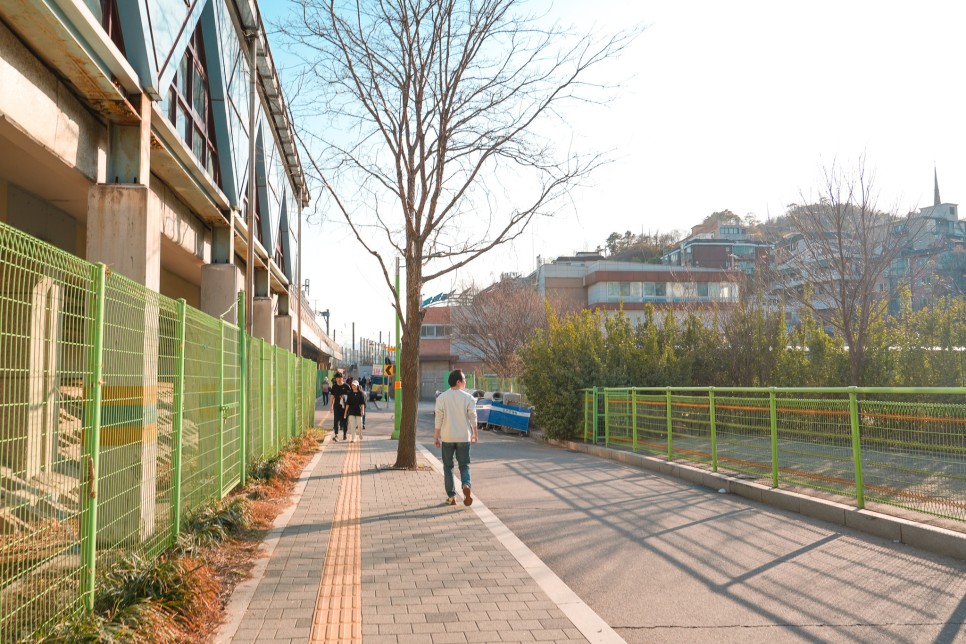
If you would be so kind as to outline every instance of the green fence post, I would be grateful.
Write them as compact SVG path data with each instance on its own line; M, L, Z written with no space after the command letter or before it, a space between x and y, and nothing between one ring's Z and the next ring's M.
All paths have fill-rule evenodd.
M218 368L218 385L219 389L218 398L218 412L220 420L218 427L218 484L219 498L224 495L224 428L226 417L225 411L224 390L224 381L225 349L224 345L225 335L225 324L224 320L220 320L219 326L220 330L220 346Z
M717 473L718 469L717 446L716 427L715 398L714 387L709 387L708 391L709 409L709 417L711 441L712 471Z
M771 435L772 469L772 481L774 489L779 486L778 451L777 409L776 398L776 387L770 387L769 390L770 431Z
M262 447L261 456L264 458L268 453L268 442L271 430L271 411L268 399L270 389L268 383L271 372L268 372L268 377L266 377L266 367L267 363L266 352L266 344L264 339L259 339L260 345L260 366L261 370L260 389L262 418L261 429L261 441Z
M592 406L593 414L591 432L591 438L592 442L596 443L596 438L598 418L598 389L595 385L593 388L593 404Z
M97 514L97 478L99 470L99 443L100 439L103 368L103 355L104 337L106 266L102 263L91 267L91 280L94 286L94 293L92 299L93 317L91 325L91 344L89 356L90 372L90 379L87 385L91 397L88 403L89 416L86 412L85 419L90 421L84 436L84 448L87 471L87 485L84 491L84 513L81 538L82 548L81 558L84 575L82 584L85 608L89 611L93 610L95 586Z
M636 389L632 388L631 393L632 417L632 450L635 454L638 450L637 441L637 412Z
M237 303L238 319L238 330L237 334L239 359L239 393L240 453L240 485L244 488L247 484L247 445L248 441L247 430L248 412L247 408L248 390L247 338L245 312L245 291L239 291Z
M673 455L672 444L672 397L671 388L667 386L666 393L666 412L667 434L667 459L670 463Z
M610 393L605 389L603 394L604 398L604 413L605 447L609 447L609 436L610 414L609 415L610 407Z
M91 342L88 357L90 372L86 390L91 393L85 409L84 456L87 467L87 486L83 489L84 515L81 539L81 563L84 573L83 586L84 604L88 611L94 610L94 588L97 557L97 476L100 469L101 419L101 401L103 393L104 359L104 314L105 284L107 280L107 265L98 264L90 268L94 292L91 298L92 315L90 332Z
M849 389L849 403L852 445L856 491L857 508L864 509L864 485L862 465L861 442L856 387L852 386Z
M172 510L173 518L173 536L176 541L181 528L182 502L182 466L183 426L185 379L186 327L186 319L187 307L185 299L179 299L177 303L178 325L176 333L176 380L173 401L173 416L172 420L173 430L172 460L173 472Z

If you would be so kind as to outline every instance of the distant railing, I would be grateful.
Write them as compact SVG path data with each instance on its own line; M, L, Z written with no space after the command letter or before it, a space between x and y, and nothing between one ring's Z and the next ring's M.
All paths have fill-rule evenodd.
M662 388L595 388L583 390L584 440L702 466L779 487L814 491L850 500L860 509L872 502L966 522L966 388Z
M125 549L155 557L175 541L184 515L208 500L219 499L245 480L249 460L276 453L291 438L314 423L315 364L245 334L240 327L163 296L100 265L91 264L0 223L0 572L0 642L26 640L45 626L92 605L97 568Z

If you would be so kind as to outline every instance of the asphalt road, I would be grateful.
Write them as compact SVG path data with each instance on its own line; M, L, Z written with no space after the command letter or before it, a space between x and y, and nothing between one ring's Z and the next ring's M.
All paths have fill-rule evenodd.
M897 544L635 468L546 445L532 438L481 430L480 441L472 450L473 491L515 534L628 642L966 642L966 563ZM417 439L432 451L432 404L421 403Z

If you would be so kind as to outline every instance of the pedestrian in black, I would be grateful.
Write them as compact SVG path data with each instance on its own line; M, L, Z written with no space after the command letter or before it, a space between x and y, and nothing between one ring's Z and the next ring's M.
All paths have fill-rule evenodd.
M333 440L338 440L338 432L341 427L344 441L347 436L347 428L346 407L347 398L351 390L350 386L345 384L342 372L337 372L334 376L334 380L335 384L330 388L331 400L331 409L333 417L333 427L334 435Z
M365 406L366 400L364 392L362 391L358 380L353 380L351 384L351 390L347 397L346 414L349 428L353 433L353 437L349 442L361 441L362 438L360 425L363 424L365 413Z

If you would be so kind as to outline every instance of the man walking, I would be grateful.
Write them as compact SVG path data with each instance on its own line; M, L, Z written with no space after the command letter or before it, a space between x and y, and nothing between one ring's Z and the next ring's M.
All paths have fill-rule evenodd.
M334 384L330 390L332 402L331 407L333 418L333 441L338 440L338 434L341 427L343 434L343 440L346 440L347 428L346 406L348 395L351 391L350 387L344 383L344 377L341 372L337 372L334 376Z
M460 471L464 506L472 505L470 469L470 445L478 441L477 426L477 417L475 399L465 391L466 383L465 376L461 370L455 370L449 374L448 382L450 389L436 397L434 445L442 450L442 459L444 470L444 485L447 496L446 504L456 505L453 471L454 454Z

